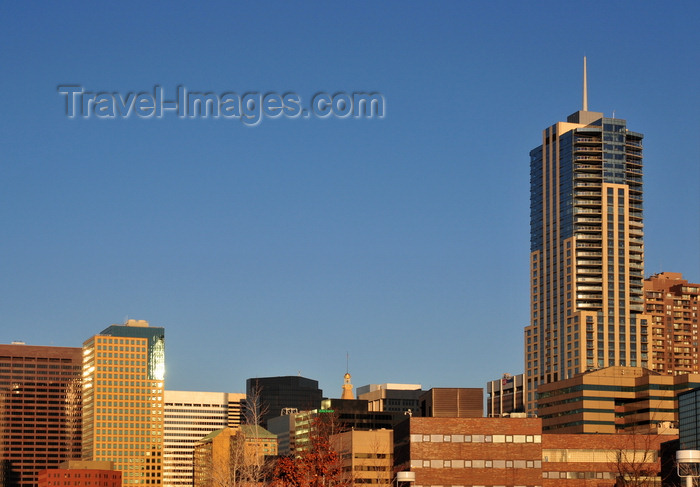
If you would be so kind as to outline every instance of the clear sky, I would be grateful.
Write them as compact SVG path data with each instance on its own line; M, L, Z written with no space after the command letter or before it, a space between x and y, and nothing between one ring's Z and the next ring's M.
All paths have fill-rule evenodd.
M5 1L0 4L0 206L1 344L19 340L38 345L80 346L86 338L125 318L144 319L166 328L167 389L239 392L249 377L300 374L318 380L327 397L340 397L347 352L354 385L402 381L425 386L480 387L505 372L522 372L522 328L528 323L529 151L540 143L542 129L581 108L581 57L588 56L589 109L627 120L629 129L644 133L646 276L661 271L682 272L690 281L700 282L700 39L698 2L602 2L585 6L569 2L352 2L179 3L175 2L47 3ZM192 91L297 93L305 106L317 92L380 92L387 100L384 119L267 118L251 128L234 119L126 118L68 118L58 85L79 85L92 92L149 92L159 84L172 99L178 84Z

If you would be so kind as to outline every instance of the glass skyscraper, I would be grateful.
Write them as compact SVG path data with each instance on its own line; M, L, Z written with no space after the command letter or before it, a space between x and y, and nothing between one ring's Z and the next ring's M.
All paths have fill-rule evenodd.
M526 403L528 412L535 412L537 385L571 377L580 372L610 366L648 366L648 317L643 314L643 274L644 252L643 241L642 134L629 130L625 120L604 117L602 113L588 111L584 86L584 109L543 130L541 144L530 152L531 224L530 267L531 297L531 324L525 328L525 355Z

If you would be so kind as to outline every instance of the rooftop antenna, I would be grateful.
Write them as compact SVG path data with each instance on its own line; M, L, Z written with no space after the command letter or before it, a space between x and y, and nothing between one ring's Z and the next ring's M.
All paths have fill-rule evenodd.
M588 107L587 86L587 60L585 55L583 61L583 89L582 104L583 104L582 111L588 111Z

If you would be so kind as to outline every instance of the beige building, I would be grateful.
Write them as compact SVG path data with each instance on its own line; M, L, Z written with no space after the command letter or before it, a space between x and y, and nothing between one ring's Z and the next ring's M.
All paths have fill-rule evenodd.
M677 394L700 386L700 374L687 374L676 376L663 375L646 369L627 367L610 367L580 374L572 378L540 386L538 390L538 409L543 431L547 433L606 433L627 432L661 434L677 434L678 410Z
M365 431L348 431L330 436L330 444L340 456L342 468L342 480L352 481L353 485L380 485L388 486L392 485L393 475L393 430L387 429Z
M272 465L269 457L277 456L277 436L259 426L249 425L243 425L237 428L225 428L214 431L197 442L194 449L194 487L219 487L223 485L233 485L240 481L256 483L268 478L272 471Z
M644 286L645 310L651 321L649 338L651 351L650 368L660 373L675 375L689 373L700 373L700 366L698 362L698 304L700 293L700 284L693 284L683 279L681 273L663 272L645 279Z
M83 343L83 382L82 386L83 408L83 424L82 459L93 461L113 461L116 470L122 471L122 482L123 486L146 485L162 485L164 401L164 329L160 327L150 327L147 321L140 320L129 320L123 325L113 325Z
M644 313L643 290L644 252L643 235L642 134L629 130L625 120L604 117L603 113L588 111L584 76L584 108L570 115L565 122L558 122L543 131L540 145L530 152L531 224L530 267L531 297L531 319L524 336L526 411L535 412L535 392L538 386L573 377L583 371L612 366L649 367L649 353L644 347L649 335L649 318Z
M419 405L418 399L423 392L420 384L409 384L385 383L383 384L371 384L357 388L358 399L368 400L368 411L407 412L416 413Z

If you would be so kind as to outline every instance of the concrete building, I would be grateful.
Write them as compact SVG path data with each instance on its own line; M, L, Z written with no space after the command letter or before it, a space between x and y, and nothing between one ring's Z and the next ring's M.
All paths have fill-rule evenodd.
M646 369L627 367L610 367L604 369L583 373L571 378L540 386L538 390L538 409L545 433L605 433L628 432L662 434L677 434L678 415L677 396L682 391L700 387L700 374L687 374L676 376L663 375Z
M368 484L390 486L394 480L393 470L393 429L379 429L381 430L358 431L348 431L330 436L330 445L340 456L342 472L341 478L346 481L358 486L363 486Z
M573 377L582 371L611 366L649 367L649 354L642 346L649 337L649 318L644 314L643 289L644 254L643 233L642 134L628 130L626 120L604 117L603 113L588 111L584 58L584 101L582 109L569 116L566 122L558 122L543 131L540 145L530 152L530 222L531 226L530 251L531 319L524 336L526 412L535 413L535 392L539 385Z
M523 374L516 375L504 374L501 379L490 381L486 384L487 402L487 417L498 417L510 415L512 413L524 413L524 391Z
M700 373L700 366L698 362L698 304L700 293L700 284L693 284L683 279L681 273L662 272L644 280L645 313L650 317L650 368L658 372L673 375L689 373Z
M385 383L383 384L370 384L357 388L358 399L368 400L368 411L380 411L418 414L419 405L418 400L423 391L420 384L407 384Z
M50 468L56 468L63 460L80 459L81 431L81 386L82 352L80 348L37 346L16 343L8 345L0 345L0 481L4 487L33 487L37 485L39 471Z
M278 454L276 436L260 426L248 425L242 425L237 428L224 428L213 432L203 438L195 445L194 456L194 487L212 487L235 484L234 480L245 485L251 485L268 478L272 471L271 459Z
M482 388L433 388L422 393L419 399L419 416L426 417L457 418L472 418L483 417L483 405L484 401Z
M245 394L234 393L184 391L166 391L164 393L164 425L163 482L164 487L191 487L193 483L193 456L195 444L210 433L225 427L235 428L241 425L245 398Z
M661 485L659 451L661 441L668 439L657 435L622 434L599 435L543 434L539 418L421 418L411 417L395 428L395 469L400 472L409 471L415 474L414 487L453 486L524 486L559 487L594 487L622 485Z
M122 472L122 482L124 486L139 485L162 485L163 481L164 359L164 329L160 327L150 327L147 321L140 320L129 320L123 325L113 325L85 341L83 345L83 431L82 460L103 461L113 461L116 469Z
M122 472L114 470L113 462L107 461L68 461L62 463L56 468L41 471L39 474L38 487L120 487L122 480Z
M322 390L318 388L318 381L298 376L282 376L276 377L249 378L246 382L246 394L248 398L258 397L260 409L263 413L260 424L266 428L268 419L280 416L283 409L294 408L300 411L318 409L320 405L323 394Z

